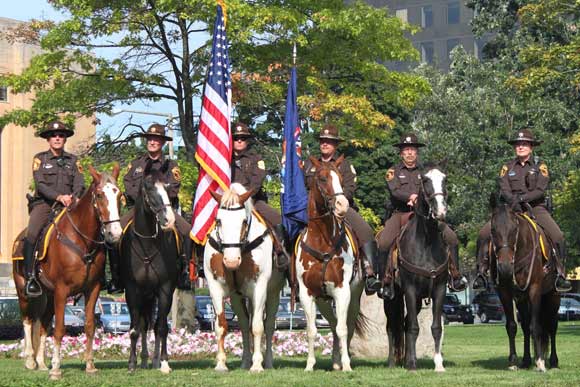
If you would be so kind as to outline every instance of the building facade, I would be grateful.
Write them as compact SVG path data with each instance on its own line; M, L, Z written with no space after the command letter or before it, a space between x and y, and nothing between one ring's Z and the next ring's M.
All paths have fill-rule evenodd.
M12 243L16 236L26 227L28 220L26 193L30 191L32 184L32 161L35 154L48 148L46 140L34 135L35 131L32 127L20 127L13 125L8 125L0 129L0 277L10 276L11 264ZM5 74L12 73L19 74L27 67L33 57L41 52L40 47L35 45L9 42L0 39L0 73ZM81 119L76 122L75 136L70 138L66 145L66 151L77 153L94 143L95 131L95 126L92 119ZM0 115L17 108L31 108L34 94L12 94L6 88L0 88ZM22 22L10 19L0 18L0 30L13 27Z

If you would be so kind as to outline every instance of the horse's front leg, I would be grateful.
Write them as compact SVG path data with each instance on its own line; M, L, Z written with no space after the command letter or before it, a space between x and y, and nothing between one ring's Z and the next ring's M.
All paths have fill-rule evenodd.
M431 327L432 335L434 339L434 354L435 372L445 372L441 350L442 327L441 322L443 303L445 296L447 279L445 282L437 287L432 295L432 312L433 318Z
M531 325L531 320L529 308L527 300L522 299L516 301L516 308L519 313L520 317L520 325L522 329L524 341L523 346L523 355L522 360L520 364L520 368L524 369L528 369L532 364L530 349L530 339L531 335L530 331Z
M268 288L268 294L266 298L266 316L264 325L266 340L266 349L264 363L264 368L269 369L273 368L273 360L272 343L275 326L276 313L277 313L279 305L281 285L274 284L272 289ZM279 276L279 273L273 273L273 276ZM272 281L278 281L271 279L269 285L272 285Z
M252 327L253 340L254 342L251 372L261 372L264 370L262 365L263 359L262 348L261 344L264 331L264 310L266 302L267 288L267 283L268 279L263 274L259 276L254 289L253 300Z
M330 303L324 300L317 300L316 303L321 314L327 319L328 323L333 335L332 361L333 370L338 370L342 369L342 365L340 353L340 342L336 332L337 319L336 318L335 313Z
M406 323L405 322L406 366L407 370L412 371L416 371L417 367L416 350L416 342L419 332L419 326L417 316L421 306L421 299L416 296L415 289L407 285L405 292L405 304L407 308Z
M137 363L137 340L139 339L141 328L141 315L140 311L141 305L141 297L138 296L135 284L128 282L126 288L126 300L130 315L131 321L129 334L131 343L130 344L130 354L128 364L128 371L133 373L136 369Z
M46 339L52 322L53 314L54 314L52 309L45 311L45 316L43 316L42 320L38 322L39 335L38 346L36 350L36 357L37 369L41 371L47 371L48 369L45 362L46 343Z
M68 289L63 287L57 287L54 293L55 321L53 354L52 359L52 368L49 374L51 380L60 380L62 377L62 372L60 368L61 362L61 352L60 354L62 339L65 333L64 314L65 305L68 294Z
M515 339L517 332L517 323L514 317L513 296L510 290L499 287L498 290L498 294L502 303L504 309L506 321L505 327L508 336L509 348L508 366L510 370L517 370L518 366L517 365L518 361L516 348L515 343Z
M218 352L216 356L216 365L215 370L222 372L228 371L228 368L226 364L225 341L225 337L227 333L228 327L227 321L225 315L224 299L225 295L224 289L220 283L209 275L208 275L206 270L206 274L215 314L215 331L218 347Z
M252 357L250 338L250 325L248 312L243 298L238 292L232 292L231 297L230 295L232 309L238 318L238 323L242 336L242 356L241 369L250 369L251 365Z
M167 339L169 331L168 322L168 316L171 308L173 291L171 283L167 283L161 288L158 300L158 312L156 324L156 342L160 337L161 343L161 348L160 361L161 359L160 370L162 373L167 374L172 371L168 362L167 343Z
M316 315L316 306L314 297L309 294L308 289L300 277L298 277L299 283L299 287L300 301L304 310L307 322L308 351L307 363L306 366L305 371L312 371L316 362L314 346L314 341L317 334L317 328L315 323Z
M338 336L339 340L341 355L342 371L348 372L352 370L350 363L350 359L348 351L348 330L347 323L349 307L351 298L350 287L347 285L340 288L335 288L333 296L335 302L337 322L336 327L336 335Z
M536 366L536 370L540 372L546 372L544 357L544 349L542 343L542 336L543 334L541 320L541 291L540 286L530 286L529 293L529 299L531 322L531 332L534 345L534 358Z
M100 291L100 284L97 280L95 286L84 294L85 298L85 323L86 345L86 350L84 356L86 365L85 369L87 373L94 373L98 371L94 364L93 353L93 347L95 328L95 307Z

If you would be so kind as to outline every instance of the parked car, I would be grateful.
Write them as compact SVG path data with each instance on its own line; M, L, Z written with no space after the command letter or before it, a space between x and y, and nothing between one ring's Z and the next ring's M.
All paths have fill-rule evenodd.
M576 300L580 302L580 293L561 293L560 296L566 298L571 298Z
M199 324L200 330L214 330L215 315L212 301L210 296L196 296L196 318ZM238 320L233 311L230 304L226 301L225 304L225 315L229 330L239 329Z
M279 304L278 310L276 315L275 326L276 329L305 329L307 324L307 323L304 311L299 305L295 305L295 311L291 313L290 306L290 298L282 297Z
M502 320L504 317L504 310L501 301L495 291L484 291L477 294L474 298L472 302L476 315L479 316L482 323L486 323L492 320Z
M315 324L317 328L330 328L330 324L326 318L322 315L320 311L317 310L315 321Z
M19 307L18 298L14 296L5 296L0 298L0 339L7 340L11 340L18 339L23 337L23 326Z
M561 296L560 306L558 312L559 319L567 321L572 320L576 320L580 319L580 301L574 298L567 297Z
M467 305L462 305L457 295L455 294L447 294L444 301L443 308L443 316L445 323L452 322L461 322L465 324L474 324L474 315L471 306Z
M64 312L64 320L65 330L68 335L78 335L84 332L84 327L85 323L84 318L78 316L70 306L66 304Z
M128 332L130 328L130 315L126 302L115 302L107 301L105 302L100 302L98 311L100 322L104 331L108 333L113 333L115 334Z

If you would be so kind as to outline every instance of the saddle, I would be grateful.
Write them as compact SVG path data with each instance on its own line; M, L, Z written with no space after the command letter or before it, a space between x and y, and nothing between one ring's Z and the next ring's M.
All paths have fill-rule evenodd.
M46 256L48 248L48 242L55 229L55 226L64 215L67 208L64 208L59 211L52 211L48 223L44 226L39 238L35 245L35 253L36 260L40 261L43 260ZM24 259L23 254L23 243L26 236L27 227L25 228L14 241L12 251L12 260L15 261Z

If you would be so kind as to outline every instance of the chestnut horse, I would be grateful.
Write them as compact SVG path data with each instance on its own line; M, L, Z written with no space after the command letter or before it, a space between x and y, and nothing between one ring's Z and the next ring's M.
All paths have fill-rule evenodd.
M39 270L38 277L43 289L43 294L39 297L27 299L24 293L25 282L23 263L19 260L13 261L13 273L18 295L24 325L26 368L33 369L47 370L44 360L45 341L53 316L55 316L54 345L50 375L51 379L56 380L61 378L61 342L65 333L64 312L67 297L82 294L85 298L85 332L87 337L85 354L86 372L93 373L97 371L94 365L92 348L95 328L94 312L101 285L101 279L104 274L105 254L105 243L115 243L121 236L119 213L119 205L121 192L116 183L119 173L119 167L116 163L111 176L105 173L99 173L90 165L89 170L93 179L92 183L76 204L64 210L63 214L53 221L53 230L48 238L45 258L38 262Z
M275 317L278 309L280 293L285 281L283 273L273 269L273 241L268 227L258 219L254 212L251 197L254 191L247 191L242 185L235 183L222 195L210 191L215 200L219 203L214 229L210 232L204 253L204 269L215 312L215 329L218 342L218 353L216 359L216 371L227 371L224 342L228 327L225 317L224 298L229 296L242 333L243 344L242 367L254 372L261 372L265 368L273 368L272 340L275 324ZM262 354L262 337L265 329L266 353L264 358ZM247 298L249 302L249 312L243 298ZM252 346L249 339L253 336L253 356L251 350Z
M295 271L299 286L299 297L304 309L307 321L308 347L308 357L305 371L312 371L316 361L314 353L314 342L317 331L315 322L316 316L316 305L329 322L333 333L333 366L335 370L351 371L350 359L348 349L354 330L360 306L360 299L364 285L360 260L356 258L357 249L356 242L350 237L344 219L350 205L342 190L342 178L337 168L344 159L343 155L334 163L321 162L313 157L310 158L316 170L312 185L309 187L308 212L309 220L306 228L299 238L295 263ZM333 299L337 313L334 312L331 303Z
M509 340L509 369L517 369L517 355L515 347L515 338L517 327L513 305L514 299L521 318L521 325L524 335L524 354L521 367L526 369L531 365L530 346L530 334L533 339L535 364L538 371L545 373L546 369L544 357L551 343L550 367L558 368L558 359L556 349L556 335L558 324L558 311L560 303L560 297L554 288L555 278L555 270L544 271L542 243L545 249L549 249L549 244L541 229L523 215L516 214L508 204L498 202L494 194L491 199L492 213L491 226L492 252L491 257L495 286L504 308L506 319L506 329Z

